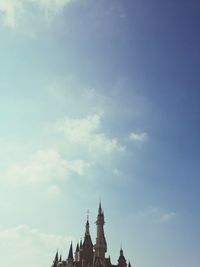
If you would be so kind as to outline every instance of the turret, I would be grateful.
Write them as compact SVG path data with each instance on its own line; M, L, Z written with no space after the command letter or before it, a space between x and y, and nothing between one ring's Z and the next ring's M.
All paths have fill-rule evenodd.
M80 244L80 248L81 250L83 245L82 244L82 239L81 237Z
M53 262L52 267L57 267L58 261L58 251L57 251Z
M104 214L101 207L101 203L99 203L99 207L98 212L96 224L97 226L97 232L96 243L94 247L95 249L95 257L100 259L101 265L105 266L105 254L107 250L107 245L104 233L104 225L105 223L104 218Z
M112 265L110 257L106 258L105 256L107 251L107 244L104 232L104 226L105 222L104 217L104 213L101 206L101 203L99 203L97 218L96 223L96 242L94 246L91 237L90 232L89 215L86 220L84 237L77 243L76 250L73 256L73 247L71 242L69 250L67 259L63 260L61 255L59 256L57 251L52 265L50 267L131 267L130 261L128 265L124 256L122 248L120 250L120 254L118 260L118 265Z
M69 265L72 265L74 260L73 257L73 250L72 241L71 243L68 255L67 262Z
M87 219L85 229L85 233L84 240L82 246L82 265L83 267L86 266L86 267L92 265L93 258L94 254L93 249L93 245L90 234L89 225L89 219L87 216Z
M75 261L78 262L79 260L79 243L77 243L75 254Z
M93 245L90 234L89 227L89 218L87 218L86 226L85 230L85 234L83 244L82 246L84 250L84 248L90 249L89 248L93 249Z
M120 255L118 261L118 267L127 267L127 265L125 257L124 258L122 247L120 250Z

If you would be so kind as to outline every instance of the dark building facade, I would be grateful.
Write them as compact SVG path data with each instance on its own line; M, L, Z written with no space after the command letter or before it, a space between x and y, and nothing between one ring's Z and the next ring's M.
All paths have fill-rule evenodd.
M106 257L107 248L107 244L104 232L104 213L101 207L101 202L99 205L97 218L96 225L97 227L96 242L94 246L91 238L89 228L89 222L88 217L86 223L84 240L77 244L76 249L73 255L73 248L71 243L68 256L66 260L63 260L61 256L59 256L57 251L55 258L51 267L127 267L127 262L123 254L123 251L121 247L120 254L118 260L118 264L112 265L110 257ZM128 267L131 267L130 261Z

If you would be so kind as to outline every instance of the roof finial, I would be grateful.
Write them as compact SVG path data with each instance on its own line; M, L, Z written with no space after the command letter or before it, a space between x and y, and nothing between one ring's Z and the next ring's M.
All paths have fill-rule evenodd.
M87 220L89 223L89 209L87 209Z
M90 235L89 228L89 210L87 210L87 217L86 228L85 235Z
M102 213L101 200L101 198L99 202L99 207L98 212L100 216Z
M123 256L123 253L122 244L121 242L120 251L120 256Z

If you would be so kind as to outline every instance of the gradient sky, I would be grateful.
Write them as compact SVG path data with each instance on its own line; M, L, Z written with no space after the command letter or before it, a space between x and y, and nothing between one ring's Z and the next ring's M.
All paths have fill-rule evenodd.
M57 248L66 258L71 240L75 244L84 234L87 210L90 209L90 221L92 238L95 243L95 222L99 199L101 199L106 221L105 230L108 246L108 252L114 265L117 261L121 244L126 258L131 261L133 267L200 267L200 213L199 204L200 182L199 178L200 140L200 52L200 3L196 0L151 0L0 0L0 161L0 258L2 266L33 267L50 267Z

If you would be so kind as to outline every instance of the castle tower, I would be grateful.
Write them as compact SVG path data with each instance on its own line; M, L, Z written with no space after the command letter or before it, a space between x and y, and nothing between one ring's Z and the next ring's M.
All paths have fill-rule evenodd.
M73 252L72 241L70 247L67 260L68 266L72 266L74 261L73 256Z
M87 220L86 224L84 240L82 246L82 266L91 266L93 261L94 252L93 251L93 245L90 234L89 227L89 219L87 216Z
M75 262L78 262L79 260L79 243L77 243L75 254Z
M77 244L75 252L73 258L73 247L71 242L67 259L63 260L60 254L60 258L57 251L52 264L51 267L131 267L130 262L127 264L126 260L124 256L122 248L120 250L120 255L118 259L118 264L116 265L112 264L110 257L105 257L107 250L107 244L106 239L104 233L104 223L105 225L104 217L104 213L101 207L101 202L99 205L96 223L96 243L93 247L93 245L90 233L90 228L89 219L87 215L87 220L85 226L85 232L83 240L81 239Z
M60 254L59 261L61 264L62 260L62 254Z
M120 250L120 255L118 261L118 267L127 267L127 265L125 257L124 258L122 247Z
M107 251L107 245L104 233L104 222L105 224L104 218L104 214L101 207L101 203L100 202L99 206L97 218L96 224L97 226L97 232L96 243L94 247L95 251L95 258L100 262L102 266L105 266L105 254Z
M52 267L57 267L58 261L58 251L57 251L53 262Z

